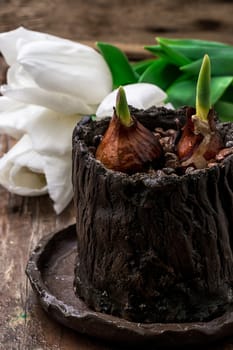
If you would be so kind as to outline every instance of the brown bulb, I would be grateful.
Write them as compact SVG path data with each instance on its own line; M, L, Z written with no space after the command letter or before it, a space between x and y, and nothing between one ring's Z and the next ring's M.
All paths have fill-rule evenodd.
M211 109L208 114L207 121L202 120L197 116L195 114L195 110L188 107L187 112L187 120L185 125L182 131L181 137L177 145L177 153L179 158L181 162L181 166L184 167L193 166L198 169L205 168L210 160L214 159L217 154L222 147L223 149L223 141L216 127L214 116L214 111Z
M195 150L199 145L203 139L203 135L194 133L194 124L192 119L192 115L196 112L193 108L187 108L186 113L187 119L182 131L181 137L177 145L177 154L181 162L182 162L190 158Z
M132 117L132 123L128 126L123 125L115 112L111 120L108 128L103 138L96 151L96 158L103 163L106 168L130 174L137 172L141 172L146 170L150 163L153 167L157 167L160 163L163 155L163 150L158 140L151 131L146 128L138 121Z

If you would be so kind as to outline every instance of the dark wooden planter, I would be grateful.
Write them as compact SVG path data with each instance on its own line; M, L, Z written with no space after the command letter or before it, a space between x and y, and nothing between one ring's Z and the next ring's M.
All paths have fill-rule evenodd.
M93 154L100 135L106 130L109 119L94 123L90 119L76 126L73 137L73 174L74 198L77 215L77 235L79 254L76 264L74 285L78 295L93 309L122 317L137 322L183 322L209 320L220 315L233 304L233 256L232 252L233 240L232 236L233 218L233 156L229 156L221 163L211 168L180 176L141 173L130 176L105 169L95 158ZM164 110L155 110L149 117L143 117L143 113L137 113L142 123L153 130L163 118ZM166 128L174 126L177 118L183 124L184 116L183 111L170 113L166 119Z

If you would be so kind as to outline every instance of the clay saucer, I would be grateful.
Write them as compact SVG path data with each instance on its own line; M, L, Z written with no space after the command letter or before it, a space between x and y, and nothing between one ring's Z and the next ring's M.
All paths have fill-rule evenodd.
M214 319L208 322L188 323L150 324L134 323L123 319L93 311L80 299L75 296L73 288L74 270L74 264L77 253L76 230L75 225L71 225L63 230L53 233L41 240L30 256L26 269L26 273L34 290L37 295L42 306L49 315L62 324L81 333L109 341L132 345L173 346L209 343L233 334L233 311L229 310L220 317Z

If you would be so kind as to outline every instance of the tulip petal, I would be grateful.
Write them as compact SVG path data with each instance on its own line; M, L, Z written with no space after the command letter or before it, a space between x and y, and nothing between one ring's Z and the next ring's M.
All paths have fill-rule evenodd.
M61 39L60 42L56 41L46 41L32 42L24 45L18 56L18 61L33 78L40 88L47 90L67 94L81 98L89 104L97 104L111 91L112 85L112 80L110 71L101 55L94 50L88 47Z
M95 113L96 109L96 105L87 105L84 101L79 98L74 96L61 94L59 93L46 91L37 87L16 88L12 88L8 85L2 85L0 91L3 95L15 100L27 104L34 104L39 106L43 106L49 109L56 111L65 115L69 115L77 113L84 114L91 114Z
M45 178L43 174L43 158L37 153L32 149L31 141L28 135L24 135L11 149L11 150L0 159L0 184L6 188L11 192L21 195L28 196L34 196L41 195L47 193L47 186Z
M72 149L72 136L73 130L78 121L83 117L76 115L64 117L64 116L45 109L45 112L32 120L29 121L26 127L27 132L30 136L32 141L33 149L34 149L41 154L50 156L52 155L56 156L63 155Z
M112 78L108 67L102 56L91 48L84 45L50 35L31 31L21 27L16 30L6 33L0 34L0 49L10 67L7 73L7 84L1 86L0 109L0 131L20 139L11 150L0 159L0 183L10 191L19 195L33 196L48 193L54 203L54 208L57 213L61 212L70 201L73 195L71 178L72 168L72 131L77 122L81 119L82 115L95 113L98 105L112 89Z
M22 135L26 133L31 121L36 120L44 113L49 111L43 107L36 106L32 105L26 105L15 101L2 95L0 98L0 132L7 134L14 138L19 139Z
M30 136L33 149L41 154L56 155L61 155L71 150L72 144L72 133L77 122L81 120L82 116L74 115L64 117L64 115L55 112L46 108L37 106L18 103L6 97L0 97L0 132L5 133L17 139L26 133Z
M128 103L136 108L141 109L146 109L154 105L159 106L164 105L163 101L164 101L167 96L165 92L158 87L152 84L146 83L139 83L135 84L125 85L124 88L126 95ZM113 113L113 107L115 106L116 102L117 89L106 96L99 106L96 112L97 120L107 116L111 116Z
M20 27L15 30L9 31L10 32L5 32L0 34L0 50L8 64L11 65L15 62L16 62L17 54L17 42L23 37L27 37L27 32L24 28Z
M45 90L40 88L25 69L17 63L10 67L8 71L7 78L8 84L1 86L0 90L3 95L20 102L27 104L33 104L46 107L53 110L66 115L69 115L77 113L84 114L92 114L96 112L97 105L88 105L85 100L80 97L72 95L60 93L58 92Z
M72 158L71 151L62 157L50 157L44 156L45 166L45 170L46 178L48 186L48 190L50 197L54 202L54 208L57 214L60 214L69 203L72 199L73 195L73 191L71 178L72 170L72 162L71 160Z
M25 70L20 64L16 63L15 63L11 66L10 66L7 72L7 84L12 87L10 88L29 87L38 87L37 85L29 74L29 73L25 71Z
M45 34L25 30L24 28L19 28L18 30L6 33L0 34L0 51L3 47L4 55L8 55L7 45L10 41L9 48L9 57L7 60L11 66L8 71L7 77L8 85L3 86L1 89L2 94L16 100L25 103L41 105L67 115L76 113L87 114L91 114L95 113L97 106L102 100L112 89L112 78L108 67L102 56L93 49L87 46L64 39Z
M13 193L24 196L37 196L49 193L50 197L54 202L54 208L57 214L61 213L71 200L73 195L72 184L71 180L72 164L71 160L72 158L71 152L66 153L65 155L55 157L43 156L33 150L31 141L29 136L26 133L0 160L0 184Z
M172 103L168 102L170 103L167 103L163 106L166 107L168 109L174 110L174 105L173 107Z
M21 105L20 103L13 101L10 99L4 96L0 97L0 133L4 133L9 135L14 138L19 139L24 133L24 123L22 123L22 120L18 118ZM23 117L23 122L24 120L24 115Z
M21 26L16 29L11 31L5 32L0 34L0 50L9 65L11 65L16 62L18 52L24 44L29 42L36 41L44 40L53 41L59 41L62 39L58 37L50 34L38 32L26 29ZM63 39L61 40L65 40L67 39Z

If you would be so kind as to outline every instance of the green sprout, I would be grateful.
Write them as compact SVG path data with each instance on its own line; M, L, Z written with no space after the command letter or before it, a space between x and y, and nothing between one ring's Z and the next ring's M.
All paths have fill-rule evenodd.
M211 72L211 68L209 56L206 54L203 59L201 67L198 78L196 90L196 114L201 120L206 121L207 121L208 114L211 106L210 101L210 90Z
M131 117L127 101L125 92L122 86L120 86L117 93L116 102L116 114L120 121L122 125L128 127L132 125L133 121L132 117Z

